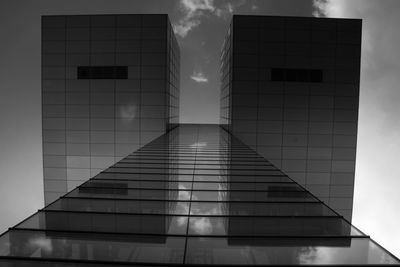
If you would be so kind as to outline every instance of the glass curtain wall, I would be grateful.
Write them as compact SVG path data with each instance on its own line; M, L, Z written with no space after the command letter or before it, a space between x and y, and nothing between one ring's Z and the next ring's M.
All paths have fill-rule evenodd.
M217 125L180 125L92 178L12 228L0 237L0 266L110 266L131 264L156 265L271 265L378 264L400 264L397 259L269 162Z

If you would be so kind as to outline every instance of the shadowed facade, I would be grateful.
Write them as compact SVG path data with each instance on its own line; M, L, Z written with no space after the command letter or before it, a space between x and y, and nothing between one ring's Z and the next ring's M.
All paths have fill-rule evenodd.
M177 42L167 15L74 15L70 16L42 16L42 42L43 156L45 203L48 204L130 153L167 131L169 126L178 123L179 105L179 70L180 56Z
M248 145L349 220L352 219L359 94L361 39L361 20L355 19L310 18L304 17L248 16L234 15L222 50L221 73L222 78L221 95L221 124L233 134Z

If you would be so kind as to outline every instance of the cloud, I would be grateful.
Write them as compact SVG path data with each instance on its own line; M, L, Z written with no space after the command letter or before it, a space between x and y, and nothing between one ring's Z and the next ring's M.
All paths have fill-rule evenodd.
M184 20L180 20L179 24L175 25L174 26L174 30L175 34L176 34L182 37L182 38L186 37L186 36L191 29L199 25L200 24L200 20L196 20L182 19Z
M313 0L313 9L314 9L312 14L316 17L322 17L326 16L327 1L325 0Z
M208 78L200 71L194 71L192 75L189 77L193 80L199 83L206 83L208 82Z
M131 105L123 105L119 107L119 112L121 117L130 121L134 119L136 117L137 113L137 106L133 104L129 104Z
M316 17L349 17L354 16L351 11L349 12L343 9L343 7L347 5L346 1L342 0L334 0L336 1L328 0L313 0L313 9L314 7L313 15ZM363 3L356 3L359 5L364 5L364 1ZM357 2L360 0L356 0L353 2ZM351 5L353 4L348 4Z
M45 237L36 237L34 238L29 240L28 245L34 249L35 249L39 248L46 253L51 253L53 250L53 248L51 240Z
M239 7L245 5L247 1L245 0L237 0L233 1L228 1L224 2L222 1L218 1L218 3L222 3L220 6L215 8L215 10L214 14L217 16L222 18L226 20L229 19L234 12ZM254 7L257 8L257 7L254 3L251 7L252 10L256 10L252 8Z
M188 221L188 217L181 216L177 218L177 222L178 226L182 226L186 225L187 221Z
M180 184L179 183L179 188L181 191L179 191L178 198L178 200L190 200L190 191L183 191L184 190L188 190L184 185Z
M201 149L207 146L207 142L196 142L192 144L191 143L190 148L195 150L200 149Z
M191 228L195 233L203 235L210 234L213 232L213 226L211 223L210 219L207 217L192 217L190 221L191 227Z
M233 4L229 2L227 3L226 3L219 8L216 8L215 13L216 16L221 17L225 19L226 19L233 13L236 6Z
M214 0L180 0L180 8L184 15L178 22L178 23L173 25L174 29L174 32L183 38L187 36L188 32L194 28L201 24L200 17L206 12L215 12Z
M258 10L259 7L255 4L254 4L252 5L251 6L251 10L254 11Z
M216 16L224 19L228 19L232 14L236 8L245 4L247 0L225 1L220 1L216 2L213 0L180 0L179 4L181 12L183 13L183 17L173 24L174 32L181 37L184 38L187 36L190 31L201 24L201 17L207 14ZM220 4L217 7L216 3Z

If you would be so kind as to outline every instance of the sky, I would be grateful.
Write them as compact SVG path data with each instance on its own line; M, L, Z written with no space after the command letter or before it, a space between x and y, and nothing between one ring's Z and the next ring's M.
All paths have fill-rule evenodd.
M400 23L400 0L239 0L231 1L221 0L35 0L1 0L0 5L0 149L0 233L43 207L43 184L41 132L40 15L87 14L103 14L168 13L176 32L181 51L181 87L180 122L207 123L219 123L219 61L220 51L232 14L244 14L342 17L363 19L360 101L353 224L400 258L400 210L397 206L400 201L400 165L398 161L400 157L400 87L400 33L399 29Z

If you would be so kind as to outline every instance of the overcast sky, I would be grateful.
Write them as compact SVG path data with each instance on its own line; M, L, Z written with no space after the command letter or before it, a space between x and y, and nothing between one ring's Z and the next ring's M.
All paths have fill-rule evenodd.
M363 32L360 107L353 223L400 258L400 210L397 206L400 201L400 121L399 117L400 111L400 30L400 1L378 0L333 0L329 1L297 0L286 1L248 0L226 1L218 0L56 0L1 0L0 5L0 149L0 233L43 206L40 79L40 15L83 14L168 13L175 28L181 50L181 122L217 123L219 115L219 59L220 49L232 14L291 15L363 18Z

